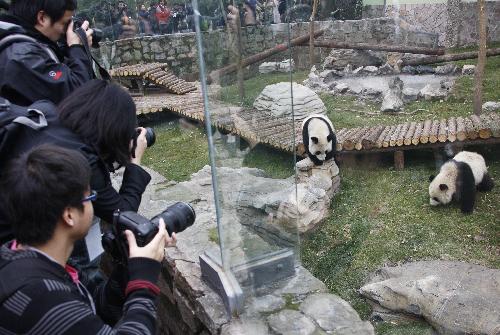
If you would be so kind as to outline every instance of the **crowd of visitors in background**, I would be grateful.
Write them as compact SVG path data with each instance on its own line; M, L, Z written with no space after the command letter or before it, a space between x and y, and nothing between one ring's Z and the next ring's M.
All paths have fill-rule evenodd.
M104 37L112 40L128 38L140 35L153 35L191 32L195 30L192 5L190 1L186 1L184 4L174 3L164 0L145 2L137 2L137 8L129 8L128 3L122 0L114 1L103 1L90 10L80 12L83 18L89 20L93 26L101 28L104 33ZM208 30L222 28L228 24L228 16L239 14L241 25L245 26L285 22L286 0L239 0L237 1L222 1L227 7L223 9L218 7L212 12L202 13L201 30Z

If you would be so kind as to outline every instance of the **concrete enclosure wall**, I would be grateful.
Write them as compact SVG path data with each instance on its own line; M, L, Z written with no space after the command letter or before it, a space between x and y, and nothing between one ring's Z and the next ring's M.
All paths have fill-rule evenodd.
M439 34L439 44L448 47L459 47L477 44L478 36L478 32L477 25L478 21L477 10L477 2L458 0L448 0L446 1L421 1L421 3L415 3L405 4L406 1L400 1L400 4L395 5L393 0L389 5L378 4L376 5L365 5L363 11L363 18L389 17L403 20L401 24L407 24L418 30ZM488 42L500 42L500 1L486 1L486 11L488 19Z
M179 34L134 38L102 43L98 56L107 68L140 63L159 62L167 62L176 74L191 80L198 80L198 58L195 33ZM415 30L410 26L403 27L395 24L394 18L376 18L363 20L316 22L316 29L326 28L327 32L319 39L354 43L397 44L428 47L434 47L438 43L437 34ZM229 34L224 29L203 33L204 56L207 70L211 71L236 62L237 40L235 34ZM242 29L242 46L244 58L288 41L288 24L274 24L267 26L248 27ZM309 46L294 47L291 54L298 68L309 68ZM290 25L291 38L309 34L309 23L295 23ZM279 61L290 58L290 51L284 51L264 61ZM316 52L319 59L324 59L329 53L330 49L316 48Z

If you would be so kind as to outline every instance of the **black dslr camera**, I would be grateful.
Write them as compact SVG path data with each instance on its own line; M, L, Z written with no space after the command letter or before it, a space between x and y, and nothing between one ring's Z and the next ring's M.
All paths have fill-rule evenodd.
M157 215L150 220L134 212L130 211L121 212L118 210L114 212L112 229L103 235L102 242L104 249L112 256L114 260L123 264L127 264L128 254L128 244L124 234L124 230L129 230L134 234L138 246L142 247L148 244L158 232L159 228L159 220L163 218L169 237L173 233L181 232L193 224L195 220L196 216L194 209L187 203L183 202L178 202L167 208L161 213Z
M99 42L102 40L103 34L102 30L97 28L92 28L93 31L92 36L92 43L91 47L94 48L99 48ZM73 31L75 31L80 28L83 23L85 19L77 17L73 17L72 19L74 24L73 27Z
M146 132L145 136L147 144L147 147L151 147L155 143L156 137L155 133L153 129L149 127L145 127ZM137 146L137 141L139 134L140 136L141 130L137 129L133 136L132 141L133 139L133 144L131 150L131 154L134 159L135 157L135 150Z

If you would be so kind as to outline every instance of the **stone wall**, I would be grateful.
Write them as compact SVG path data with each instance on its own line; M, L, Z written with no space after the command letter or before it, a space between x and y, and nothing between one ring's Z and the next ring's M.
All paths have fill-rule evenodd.
M102 62L106 67L114 67L139 63L158 62L166 62L178 75L191 80L198 80L198 58L195 33L178 34L127 39L103 43L99 51ZM394 20L390 18L377 18L360 20L317 22L316 29L326 28L327 32L319 39L325 39L343 42L359 43L392 44L397 43L427 47L431 47L437 45L437 35L413 30L409 27L400 27L396 25ZM225 31L220 30L203 33L204 54L207 72L235 62L237 46L235 34L229 34ZM274 24L269 26L249 27L242 29L242 45L244 56L252 55L288 41L288 24ZM293 47L292 56L298 68L309 68L309 51L308 46ZM290 25L291 38L309 34L309 23L296 23ZM290 51L284 51L265 60L266 61L279 61L290 58ZM317 56L323 59L329 54L329 49L316 48Z
M460 0L448 0L447 2L430 4L413 4L389 5L385 7L382 5L368 5L363 8L363 17L367 18L390 17L402 20L400 24L407 24L418 30L439 34L439 44L443 46L452 47L466 46L473 44L477 44L478 35L477 30L477 2L467 2ZM486 1L486 10L488 18L488 40L491 42L500 42L500 1Z

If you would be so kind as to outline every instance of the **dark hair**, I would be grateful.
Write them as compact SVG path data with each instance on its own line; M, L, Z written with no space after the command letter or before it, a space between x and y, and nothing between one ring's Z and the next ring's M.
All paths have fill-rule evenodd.
M77 0L12 0L9 11L12 14L22 19L26 22L34 26L37 22L37 16L39 12L43 10L51 19L53 23L61 19L64 15L66 10L73 11L77 9Z
M45 243L51 239L58 221L61 217L66 207L74 207L83 210L82 198L89 188L90 176L90 167L84 156L77 151L67 149L53 145L45 144L34 148L11 161L2 179L2 189L9 191L4 193L6 217L13 229L14 235L19 242L24 244L37 245Z
M136 107L129 93L118 85L102 80L93 80L86 83L77 89L60 103L58 107L59 113L59 119L62 124L80 136L85 143L94 147L101 158L107 162L117 162L125 166L130 160L130 150L129 145L137 126Z

